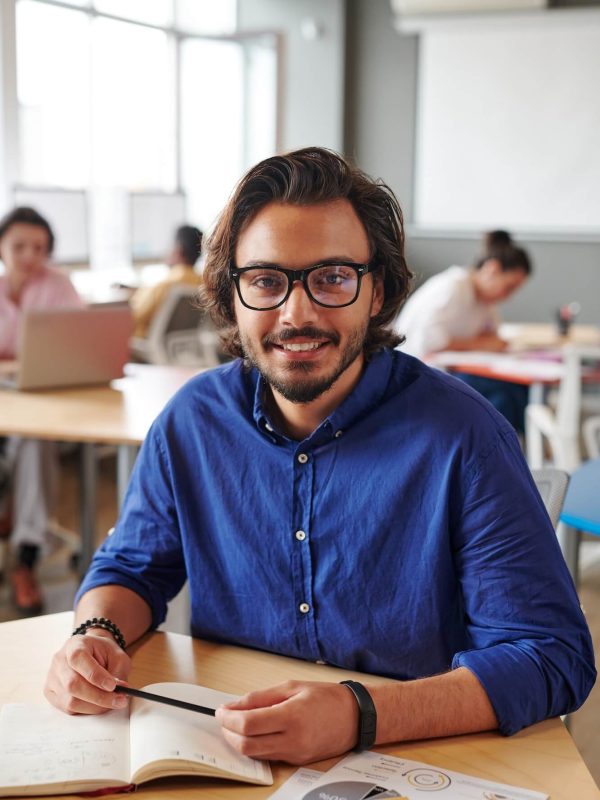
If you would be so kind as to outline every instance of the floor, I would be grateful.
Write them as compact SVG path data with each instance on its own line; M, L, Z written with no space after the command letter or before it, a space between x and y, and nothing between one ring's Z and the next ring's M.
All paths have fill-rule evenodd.
M39 567L43 582L46 614L70 609L77 584L77 576L68 566L68 552L59 539L54 539L51 553ZM569 717L570 733L596 782L600 785L600 735L598 721L600 717L600 680L582 709ZM583 545L580 596L592 634L597 659L600 664L600 540L591 539ZM113 525L116 513L115 460L109 451L99 460L98 504L97 527L100 537ZM61 524L70 529L76 529L78 518L78 487L77 474L78 468L77 453L71 452L63 456L63 470L57 515ZM0 622L18 617L11 603L8 587L4 583L0 587ZM176 623L169 629L180 630Z

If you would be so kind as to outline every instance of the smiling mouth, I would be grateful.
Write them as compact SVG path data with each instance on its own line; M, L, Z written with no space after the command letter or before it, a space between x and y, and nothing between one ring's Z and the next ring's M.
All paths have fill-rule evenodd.
M278 346L285 351L294 352L301 352L312 351L317 349L321 347L326 342L315 342L293 343L283 343Z

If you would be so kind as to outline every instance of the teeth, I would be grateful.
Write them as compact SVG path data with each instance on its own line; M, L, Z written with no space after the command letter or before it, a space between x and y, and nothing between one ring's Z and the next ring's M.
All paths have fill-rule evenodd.
M318 342L308 342L306 343L288 343L282 344L283 349L294 352L308 351L317 349L321 344Z

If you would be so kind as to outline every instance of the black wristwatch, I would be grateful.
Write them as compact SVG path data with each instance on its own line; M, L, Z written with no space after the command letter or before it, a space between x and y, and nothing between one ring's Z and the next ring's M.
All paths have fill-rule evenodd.
M371 696L367 689L359 682L352 680L341 681L341 683L349 688L353 694L357 702L359 710L358 739L355 750L360 751L367 750L373 746L376 739L377 717L376 709Z

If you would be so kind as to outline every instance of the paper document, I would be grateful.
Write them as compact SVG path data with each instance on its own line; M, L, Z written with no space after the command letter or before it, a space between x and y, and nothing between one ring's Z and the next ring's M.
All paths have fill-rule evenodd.
M330 770L322 774L315 783L308 787L297 780L297 772L272 796L272 800L351 800L383 800L389 798L400 800L424 800L428 798L444 800L548 800L549 795L535 791L489 781L464 774L397 757L368 751L347 756Z

